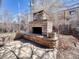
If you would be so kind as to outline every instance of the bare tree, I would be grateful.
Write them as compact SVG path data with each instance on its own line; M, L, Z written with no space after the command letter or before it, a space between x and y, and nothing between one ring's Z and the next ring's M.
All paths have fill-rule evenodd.
M8 14L8 11L6 10L4 10L3 15L3 23L4 21L3 27L3 31L6 32L10 32L11 30L11 23L10 18Z
M28 23L29 25L28 19L28 15L21 15L23 16L19 16L21 17L21 21L20 25L21 29L20 27L21 30L26 32L27 30L28 32Z

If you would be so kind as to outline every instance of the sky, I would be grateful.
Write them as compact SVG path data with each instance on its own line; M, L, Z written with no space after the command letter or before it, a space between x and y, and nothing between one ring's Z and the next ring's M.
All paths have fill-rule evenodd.
M0 14L1 13L5 11L7 11L9 15L13 15L19 13L17 12L26 13L24 12L28 13L30 10L29 6L30 4L29 5L30 0L2 0L2 4L0 10L1 10ZM19 5L20 5L19 9L18 6ZM20 4L18 4L18 3L19 3Z
M1 15L3 11L7 11L9 15L14 15L18 13L20 11L22 13L28 13L30 10L30 6L29 8L30 4L29 5L30 1L31 0L2 0L2 8L0 8L0 13ZM67 6L74 5L72 4L79 3L79 0L63 0L64 4ZM19 9L18 7L18 1L20 5L21 5Z
M66 6L70 6L78 3L79 5L79 0L63 0L63 1L65 5Z

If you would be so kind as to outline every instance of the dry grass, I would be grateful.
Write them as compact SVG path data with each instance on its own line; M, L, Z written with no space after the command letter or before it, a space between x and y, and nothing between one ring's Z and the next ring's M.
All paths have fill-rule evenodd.
M59 47L57 57L57 59L79 59L79 40L78 40L72 36L62 35L62 36L59 41Z

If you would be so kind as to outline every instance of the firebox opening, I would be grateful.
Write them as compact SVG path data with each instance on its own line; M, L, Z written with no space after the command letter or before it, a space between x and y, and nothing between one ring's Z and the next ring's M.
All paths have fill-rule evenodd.
M38 34L42 35L42 27L32 27L32 31L34 34Z

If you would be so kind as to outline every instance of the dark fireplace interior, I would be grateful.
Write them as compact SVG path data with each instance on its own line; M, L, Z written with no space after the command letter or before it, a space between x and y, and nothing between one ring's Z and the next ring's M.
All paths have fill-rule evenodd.
M34 34L38 34L42 35L42 27L32 27L32 31Z

